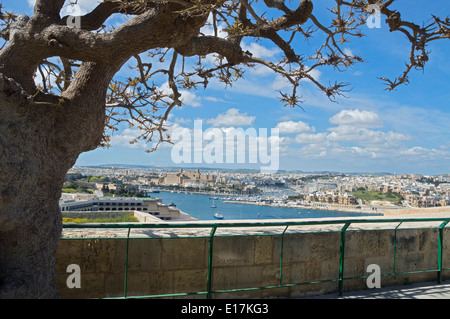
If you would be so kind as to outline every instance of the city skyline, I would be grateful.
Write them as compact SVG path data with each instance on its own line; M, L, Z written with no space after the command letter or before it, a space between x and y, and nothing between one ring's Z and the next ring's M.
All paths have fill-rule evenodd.
M450 165L450 114L448 106L450 93L447 88L450 71L446 53L450 48L448 41L431 43L429 47L430 59L423 72L413 71L409 76L409 84L401 86L392 92L387 92L379 77L395 78L401 74L409 54L408 42L402 35L390 33L387 25L383 21L380 28L365 28L361 31L367 36L345 46L347 53L360 56L366 61L345 72L323 69L315 74L316 78L326 82L342 81L351 83L352 91L332 102L306 80L301 88L302 108L286 108L278 99L277 90L286 89L286 82L262 67L249 69L233 87L225 88L212 80L207 90L181 91L184 106L173 110L170 118L173 128L183 128L192 130L194 121L200 119L205 123L204 129L213 128L224 130L235 128L267 128L279 128L280 153L279 170L356 172L380 172L421 174L426 175L448 174ZM172 161L170 145L162 144L156 152L145 153L153 145L132 144L128 143L139 134L138 129L120 125L119 130L112 136L110 149L101 148L80 155L75 165L83 166L116 163L184 167ZM416 21L426 21L433 14L450 11L450 3L443 1L428 2L421 0L412 5L396 3L396 8L405 16ZM247 42L243 43L245 49L262 58L278 58L282 51L265 42ZM18 2L6 1L5 7L18 13L32 13L33 0ZM261 165L228 163L213 165L199 162L198 167L225 168L257 168ZM98 1L80 0L78 4L83 13L93 8ZM118 75L126 78L130 71L127 63ZM319 20L326 22L326 12L317 12ZM309 48L306 41L298 40L297 46ZM202 30L206 34L211 31L207 27ZM158 83L163 90L167 83Z
M108 169L123 170L163 171L179 171L180 169L184 171L194 171L199 170L205 172L219 172L235 174L243 173L244 174L267 175L299 174L308 175L324 175L328 174L333 175L377 176L428 176L432 177L445 176L450 176L450 173L441 172L434 174L425 174L403 171L396 172L384 171L346 171L348 172L333 170L315 170L307 171L295 169L281 169L273 173L269 173L261 172L259 168L249 168L209 167L200 165L196 166L177 166L151 165L135 164L113 163L102 163L104 164L82 165L75 164L70 170L87 169L97 169L104 170Z

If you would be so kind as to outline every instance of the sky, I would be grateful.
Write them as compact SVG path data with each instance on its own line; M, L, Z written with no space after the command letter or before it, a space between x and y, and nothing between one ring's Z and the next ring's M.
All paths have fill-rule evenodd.
M175 145L163 144L154 152L145 153L152 146L141 143L129 144L130 140L137 136L137 129L124 126L113 135L110 149L100 148L80 155L75 165L80 166L111 164L132 164L164 167L259 168L270 164L281 170L354 172L382 172L433 175L450 173L450 64L448 60L450 40L435 41L429 45L430 59L423 71L412 71L409 76L410 84L398 87L394 92L385 91L385 86L379 77L394 78L402 73L409 54L409 43L402 34L389 32L389 27L382 21L380 28L363 27L364 38L355 40L342 46L350 53L362 56L365 61L344 72L322 69L313 75L323 83L339 81L350 83L351 91L332 102L317 89L311 82L305 81L299 89L303 102L302 107L285 107L279 100L277 90L287 89L286 82L272 72L262 67L247 70L243 79L238 80L233 87L226 87L213 81L208 88L182 92L183 106L172 111L170 118L173 133L180 133L180 139ZM404 18L417 22L426 21L434 14L443 17L450 14L450 2L446 0L399 0L394 8L399 10ZM220 161L217 146L215 154L211 152L211 146L225 145L229 132L243 132L257 133L246 146L246 159L240 161L236 158ZM244 41L244 49L262 58L275 59L281 54L280 50L269 43ZM3 0L4 7L17 13L32 13L33 0L21 1ZM200 123L203 143L196 151L204 155L199 161L195 161L194 156L194 134ZM328 22L320 6L334 1L314 1L318 18L324 25ZM96 0L78 0L81 11L86 13L95 6ZM299 52L307 51L310 45L300 37L293 43ZM192 157L186 151L190 140L185 136L192 136ZM127 76L129 69L125 66L117 76ZM250 159L250 153L257 157L256 163ZM214 140L207 140L208 132L214 136ZM182 149L183 153L173 151ZM204 29L205 34L211 30Z

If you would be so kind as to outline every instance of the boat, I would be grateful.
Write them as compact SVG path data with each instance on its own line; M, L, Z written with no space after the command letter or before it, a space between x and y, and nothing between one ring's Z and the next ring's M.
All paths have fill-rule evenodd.
M216 206L213 199L213 205L212 203L211 208L217 208L217 204Z
M214 218L219 219L223 219L224 218L223 215L218 212L215 214L214 213Z

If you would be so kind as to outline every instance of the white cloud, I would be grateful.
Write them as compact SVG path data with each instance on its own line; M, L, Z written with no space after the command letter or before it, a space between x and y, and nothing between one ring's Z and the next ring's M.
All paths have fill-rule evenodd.
M198 107L202 105L201 102L201 98L199 97L194 93L190 91L186 90L178 90L181 95L180 99L183 105L194 107ZM164 94L168 94L166 95L172 94L172 91L169 86L168 82L164 82L158 89Z
M438 149L434 148L430 148L430 149L419 146L415 146L407 149L404 149L400 151L400 155L404 155L410 157L416 157L420 159L431 160L439 160L441 161L450 159L450 151L441 146L440 145Z
M119 146L131 148L144 148L148 147L148 145L141 141L131 144L130 141L131 141L143 133L139 129L133 128L125 128L120 134L114 135L111 138L111 146Z
M259 65L256 65L252 68L248 69L248 71L247 72L255 76L265 77L266 76L275 74L273 73L275 72L266 66L258 64Z
M185 90L181 90L179 91L181 95L180 99L184 105L195 107L197 107L201 106L201 98L196 95L190 91Z
M280 49L276 48L267 48L254 42L253 42L249 44L243 43L242 47L243 51L249 51L253 56L261 58L271 58L280 53L281 51Z
M327 135L327 133L319 133L315 134L307 133L301 133L297 135L296 134L295 141L296 143L301 144L317 144L326 141Z
M204 97L205 100L212 102L224 102L224 100L220 98L209 96Z
M401 151L402 156L403 155L423 155L427 153L428 151L428 150L422 147L419 147L417 146Z
M278 74L277 74L271 86L271 88L273 91L271 92L274 96L274 93L272 93L276 90L280 90L292 87L292 84L284 77Z
M322 73L318 69L314 69L310 71L309 74L314 80L319 81L319 79ZM312 82L307 78L305 78L305 82L306 81Z
M256 117L254 116L248 116L247 113L240 113L238 109L232 108L224 113L220 114L215 118L206 120L206 123L210 124L216 127L231 127L248 126L252 125Z
M409 139L409 137L400 133L393 132L391 131L387 132L371 130L366 128L361 128L350 125L342 125L335 127L327 129L332 132L328 135L328 139L334 141L338 141L355 142L361 145L376 144L384 144L391 145L395 143Z
M346 48L343 50L344 54L345 54L349 56L354 56L353 53L350 48Z
M327 156L328 154L329 149L329 145L327 144L323 144L315 143L313 144L308 144L301 148L299 154L303 157L305 157L309 159L312 158L323 158Z
M338 113L329 119L330 123L340 125L350 125L369 128L380 127L382 124L379 117L375 112L363 110L355 109L353 110L343 110Z
M310 127L309 124L306 123L302 121L294 122L296 121L283 121L285 122L280 122L274 127L279 129L279 133L282 134L292 134L306 132L314 131L314 128Z
M186 118L174 118L173 120L175 123L180 125L185 124L190 124L192 121L192 119ZM169 115L169 119L170 118L172 117L170 115L174 115L172 114Z
M281 90L291 88L293 87L293 84L283 76L279 74L277 74L273 82L272 81L271 89L275 91L276 90ZM314 69L309 72L309 74L314 80L319 81L320 75L321 77L321 73L318 69ZM305 78L300 81L311 83L313 82L309 78ZM304 89L302 89L303 93Z
M214 36L215 34L214 35L213 18L211 13L208 18L207 23L201 28L200 32L206 36ZM224 28L227 26L223 23L217 26L217 36L223 38L227 37L227 35L228 33L224 31Z

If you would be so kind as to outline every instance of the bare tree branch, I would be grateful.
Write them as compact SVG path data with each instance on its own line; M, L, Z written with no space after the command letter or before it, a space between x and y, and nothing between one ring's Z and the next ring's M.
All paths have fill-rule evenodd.
M105 104L107 118L105 128L113 132L119 123L127 122L131 126L137 126L142 133L134 142L141 140L148 142L158 137L160 141L170 142L166 127L169 114L177 106L182 104L180 89L190 90L195 89L200 85L206 88L213 77L228 87L243 77L245 68L261 65L284 77L291 85L291 93L279 92L279 99L287 106L300 106L303 102L299 87L303 80L307 79L332 101L349 91L349 84L331 81L326 84L313 77L313 71L328 68L344 71L365 60L361 57L350 53L344 49L353 38L362 38L362 29L374 5L378 7L391 31L403 34L410 43L405 71L395 79L381 78L387 85L389 91L409 82L408 75L413 70L422 70L429 59L427 44L432 41L450 38L450 22L448 18L432 17L428 24L421 26L414 22L403 20L399 12L390 8L396 0L335 0L335 6L329 10L333 17L330 22L320 21L313 12L313 1L301 0L296 7L290 8L290 2L275 0L253 1L249 0L227 1L212 0L206 1L187 1L113 0L101 2L90 12L80 18L80 28L67 27L68 16L58 19L54 17L62 7L63 0L39 0L36 5L34 19L26 30L21 26L15 45L0 52L0 59L3 55L14 56L20 51L12 48L33 44L35 51L35 70L43 82L35 97L43 102L52 101L51 94L61 94L66 99L81 93L80 72L85 62L102 65L108 65L117 70L132 56L136 61L136 76L120 81L115 79L109 84ZM283 57L279 59L264 59L242 49L242 40L247 39L268 41L281 50ZM134 16L121 26L109 32L92 32L100 29L108 18L117 13ZM295 38L301 36L307 41L313 37L323 39L319 46L307 48L313 53L303 52L293 45ZM7 42L11 24L18 17L2 14L2 19L6 24L1 34ZM203 35L200 31L207 21L209 15L212 19L213 35ZM162 91L159 84L152 82L155 77L165 78L168 88ZM172 58L165 67L155 68L156 61L163 62L171 52ZM204 64L206 55L214 55L216 59L213 66ZM155 63L147 62L141 55L145 51ZM60 65L50 62L49 57L59 56ZM279 14L269 18L262 14L270 8L272 14ZM47 17L46 23L38 24L40 17ZM219 27L225 26L223 32L219 35ZM2 71L12 74L13 68ZM110 137L105 133L105 145Z

